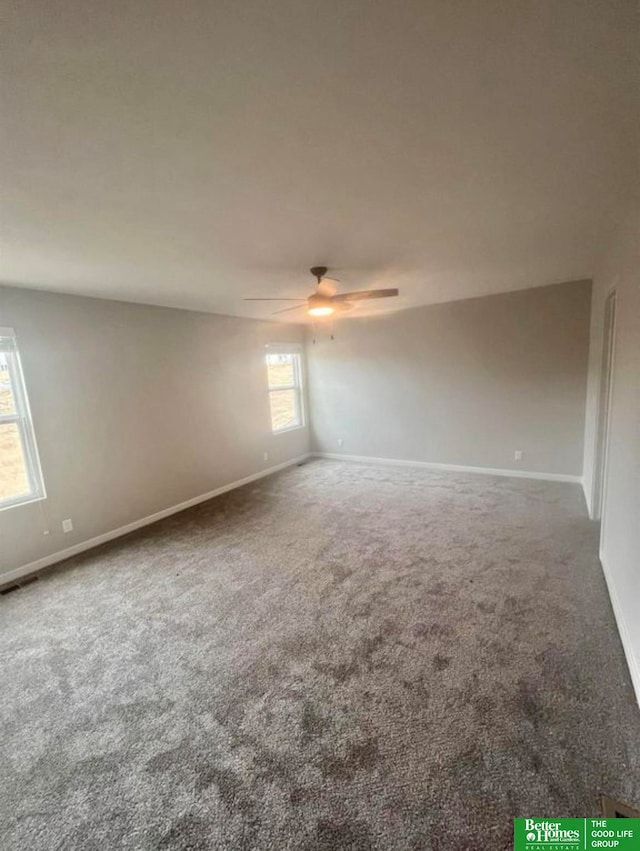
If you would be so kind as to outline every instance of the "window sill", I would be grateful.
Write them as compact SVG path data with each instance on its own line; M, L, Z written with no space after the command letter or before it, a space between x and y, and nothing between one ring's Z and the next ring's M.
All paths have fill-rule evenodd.
M47 496L43 494L37 495L30 494L22 498L5 502L0 502L0 512L46 500Z
M276 430L272 430L272 435L275 436L295 431L302 430L306 428L306 424L299 424L301 425L296 425Z

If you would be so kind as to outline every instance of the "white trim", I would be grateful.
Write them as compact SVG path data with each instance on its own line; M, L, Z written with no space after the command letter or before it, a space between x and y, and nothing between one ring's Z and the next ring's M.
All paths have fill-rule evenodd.
M289 426L272 431L272 436L276 437L279 435L289 433L289 432L302 430L306 428L306 425L303 423L297 425Z
M268 351L265 358L267 369L267 385L270 411L272 435L276 436L293 430L305 428L307 424L306 419L305 390L303 377L305 372L304 368L302 347L295 348L290 346L286 349L280 348L280 344L267 344ZM271 393L292 389L295 394L295 402L297 421L289 425L279 428L274 428L273 421L273 410L271 404ZM271 387L269 379L269 371L268 356L279 355L290 355L293 359L294 380L292 384Z
M36 495L32 493L26 493L21 497L11 498L11 500L4 500L0 501L0 513L16 507L21 507L32 503L45 501L47 499L46 494Z
M211 499L224 493L242 486L304 461L310 457L310 453L306 453L205 493L115 529L46 556L5 573L0 573L0 585L4 585L56 563L117 538L179 512Z
M592 503L591 500L591 489L587 487L586 482L584 479L582 482L582 487L586 505L589 519L594 520Z
M28 491L0 500L0 511L29 502L46 498L46 491L39 456L32 415L20 355L15 336L3 338L11 340L11 345L1 350L7 366L9 386L13 397L15 413L6 415L0 415L0 423L14 424L18 431L24 466L29 487ZM3 331L13 331L6 327Z
M637 701L640 707L640 661L634 652L630 634L623 615L619 599L614 584L612 575L608 568L606 559L601 548L599 556L613 611L635 693Z
M598 391L596 401L596 413L592 457L591 493L587 501L590 519L601 521L600 539L603 540L605 512L607 468L609 449L609 439L615 377L615 361L617 320L617 293L615 285L607 292L603 304L603 323L600 358L597 379ZM611 327L611 336L609 340L608 357L603 364L607 339L607 307L611 300L613 304ZM606 411L601 411L603 397L602 378L608 378L609 385L604 392L608 394ZM603 417L605 422L603 436L605 440L601 447L599 440ZM604 365L608 366L608 373L605 377L602 369Z
M594 513L601 522L600 537L601 547L605 537L605 531L607 519L607 507L608 471L611 437L611 424L616 383L616 368L617 316L618 309L616 288L613 288L607 297L605 305L609 299L613 299L613 316L611 334L609 372L609 392L605 414L606 419L604 453L601 475L599 499L599 504L594 503Z
M383 458L333 453L317 452L311 452L312 456L335 460L363 463L420 468L510 477L575 483L582 484L582 477L573 475L553 473L513 470L471 466L399 459Z
M301 352L304 347L301 343L292 342L290 343L269 343L265 344L265 349L268 349L267 354L280 354L297 353Z

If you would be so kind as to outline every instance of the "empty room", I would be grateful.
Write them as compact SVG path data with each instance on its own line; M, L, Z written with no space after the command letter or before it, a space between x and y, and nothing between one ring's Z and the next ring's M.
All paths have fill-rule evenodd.
M4 6L1 59L0 450L0 848L4 851L508 851L640 847L640 16L637 0L288 0L225 2L14 0Z

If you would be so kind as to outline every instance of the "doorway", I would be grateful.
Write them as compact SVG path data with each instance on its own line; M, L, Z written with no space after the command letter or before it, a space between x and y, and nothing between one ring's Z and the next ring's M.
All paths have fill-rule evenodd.
M593 486L593 509L592 516L594 520L602 520L606 495L606 474L612 391L614 355L615 348L616 292L612 291L607 298L605 303L602 356L599 388L594 485Z

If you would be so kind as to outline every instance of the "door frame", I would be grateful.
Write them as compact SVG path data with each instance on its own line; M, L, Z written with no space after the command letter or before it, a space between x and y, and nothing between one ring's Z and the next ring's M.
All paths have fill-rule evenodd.
M617 308L616 289L608 291L604 304L604 317L598 395L596 431L594 453L594 471L592 487L592 519L602 521L600 536L602 541L602 528L606 511L606 489L609 452L611 416L614 378L616 330L616 312Z

